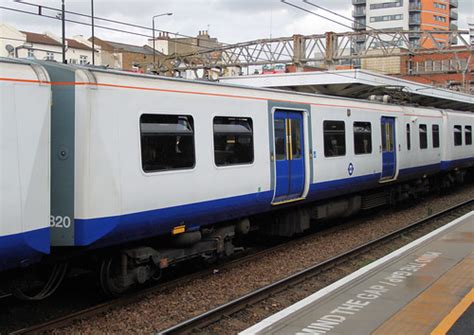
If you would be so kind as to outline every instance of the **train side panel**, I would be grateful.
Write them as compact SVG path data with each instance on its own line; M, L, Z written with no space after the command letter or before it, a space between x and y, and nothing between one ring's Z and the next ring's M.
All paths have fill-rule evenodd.
M50 144L50 116L51 94L48 76L42 67L36 66L36 72L31 64L7 61L0 63L0 105L0 159L1 163L0 186L0 270L27 266L39 261L44 254L48 254L50 250L50 166L49 162ZM40 79L46 83L39 83Z
M442 170L447 171L458 168L474 166L474 146L472 143L472 132L474 128L474 115L471 113L462 113L450 111L446 111L444 114L444 134L445 132L443 147L444 145L444 152L442 160ZM468 142L470 137L470 145Z
M132 240L167 233L177 226L185 225L187 230L199 229L201 225L255 213L269 209L272 195L270 188L270 160L267 101L250 101L196 94L181 94L166 90L176 90L175 83L145 79L138 77L97 74L98 89L85 88L89 103L78 106L76 119L82 120L77 125L88 125L89 131L78 130L77 154L81 162L77 167L76 178L76 245L88 245L106 236L106 245L115 241ZM145 172L142 167L140 135L140 119L142 115L183 115L193 117L195 164L191 168L154 172ZM214 163L213 120L215 116L251 118L254 132L254 161L247 164L219 167ZM189 91L199 91L199 85L188 84ZM120 88L128 86L149 88L132 90ZM112 83L118 87L100 86L100 83ZM81 146L88 149L80 154Z

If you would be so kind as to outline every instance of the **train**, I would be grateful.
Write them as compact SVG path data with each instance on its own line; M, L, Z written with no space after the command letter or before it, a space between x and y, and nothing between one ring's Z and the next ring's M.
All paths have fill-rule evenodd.
M197 257L208 259L232 254L235 250L234 240L256 229L270 237L286 237L303 232L313 223L330 218L343 217L374 207L407 201L434 190L461 184L474 167L474 147L472 143L473 113L224 84L61 64L53 62L1 58L0 62L1 150L0 289L24 299L41 299L50 295L67 273L67 263L82 256L97 267L102 291L114 297L132 287L159 278L165 268ZM31 282L45 283L39 290L31 290Z

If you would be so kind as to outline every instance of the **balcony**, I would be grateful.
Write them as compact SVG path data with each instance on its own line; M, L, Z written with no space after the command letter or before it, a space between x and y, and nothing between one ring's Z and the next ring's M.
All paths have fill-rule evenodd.
M352 4L355 5L357 5L366 4L366 0L352 0Z
M455 10L454 8L450 10L450 14L449 16L451 20L458 20L458 11L457 13L456 8Z
M420 25L421 23L421 17L419 15L413 16L415 15L410 15L409 18L409 25Z
M357 23L357 21L353 23L352 26L354 30L366 30L366 22L364 21L365 22L358 21Z
M450 31L457 31L458 29L458 25L456 24L451 23L450 26Z
M412 11L421 11L422 7L421 3L419 2L410 2L409 6L409 10Z
M451 7L458 7L458 0L449 0L449 3Z
M357 8L352 11L352 16L355 17L365 17L366 15L366 8L364 7L359 8L355 7Z

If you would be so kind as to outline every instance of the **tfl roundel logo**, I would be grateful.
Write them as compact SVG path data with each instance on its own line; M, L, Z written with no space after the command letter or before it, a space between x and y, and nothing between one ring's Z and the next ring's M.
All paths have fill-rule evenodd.
M348 173L351 177L353 174L355 169L353 164L351 163L350 163L347 170L348 170Z

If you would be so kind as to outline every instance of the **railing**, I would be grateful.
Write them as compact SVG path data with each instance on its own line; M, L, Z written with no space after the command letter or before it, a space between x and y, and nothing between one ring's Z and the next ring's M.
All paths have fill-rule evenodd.
M413 11L414 10L421 10L422 8L422 7L421 3L417 2L418 3L410 3L409 6L409 10Z
M358 30L362 29L366 29L366 21L356 21L352 24L353 28L354 29Z
M451 9L450 12L450 16L449 14L450 19L454 20L458 20L458 14L456 10L455 9Z
M410 16L409 19L409 24L420 24L421 22L421 17L419 16Z
M358 8L352 11L352 16L355 17L359 17L363 16L362 17L366 15L366 11L365 7L361 8Z

